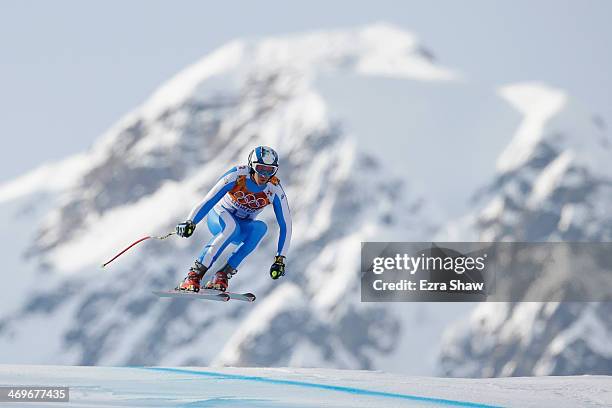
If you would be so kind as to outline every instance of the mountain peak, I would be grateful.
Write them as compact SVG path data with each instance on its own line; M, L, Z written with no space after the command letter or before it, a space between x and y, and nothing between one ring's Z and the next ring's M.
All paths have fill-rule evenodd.
M574 165L582 168L597 176L607 178L612 174L609 158L612 153L612 143L605 127L593 119L593 115L575 99L570 97L562 90L537 82L528 82L508 85L500 88L497 92L524 116L512 140L499 157L497 163L497 169L500 174L517 170L531 161L538 159L544 149L552 150L556 156L568 151Z
M194 97L208 97L219 89L227 89L228 85L238 86L241 79L262 73L285 72L301 76L312 77L321 72L342 70L361 75L399 78L430 81L444 81L458 78L459 74L434 62L433 54L421 45L414 34L388 23L379 22L355 28L320 30L303 33L265 37L253 40L237 39L222 46L180 72L158 89L142 110L153 115L159 113L159 109L172 104L176 105ZM207 83L213 76L218 85Z
M517 168L528 160L535 148L545 135L545 128L548 121L562 110L568 98L564 92L541 83L532 82L513 84L501 87L498 91L501 97L508 101L514 108L524 115L523 120L512 141L507 147L499 158L497 164L498 170L502 172Z
M544 83L538 82L524 82L520 83L511 84L500 87L498 91L501 96L509 102L518 110L525 115L536 116L546 119L558 112L563 106L567 100L567 94L563 90L552 87Z

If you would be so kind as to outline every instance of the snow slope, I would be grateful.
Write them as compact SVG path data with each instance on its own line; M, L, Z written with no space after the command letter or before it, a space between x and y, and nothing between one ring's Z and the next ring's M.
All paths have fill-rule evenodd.
M264 369L233 368L211 369L196 367L79 367L57 366L19 366L1 365L0 370L0 386L31 385L70 386L70 407L104 407L210 407L214 406L233 407L430 407L491 407L496 406L519 407L600 407L612 405L612 378L603 376L516 378L480 380L476 379L451 379L401 376L379 372L314 369L292 369L288 368ZM42 405L20 402L18 406L31 407Z

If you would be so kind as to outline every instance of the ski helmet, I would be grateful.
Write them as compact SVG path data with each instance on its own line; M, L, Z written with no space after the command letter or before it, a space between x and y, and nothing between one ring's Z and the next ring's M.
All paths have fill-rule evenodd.
M278 155L272 148L265 146L258 146L250 152L248 159L248 164L251 170L265 177L271 177L275 175L278 169Z

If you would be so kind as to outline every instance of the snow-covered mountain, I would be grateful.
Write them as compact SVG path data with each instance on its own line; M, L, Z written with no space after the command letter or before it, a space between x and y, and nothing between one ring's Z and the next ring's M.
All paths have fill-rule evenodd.
M612 136L601 120L589 114L564 92L539 83L521 83L500 88L500 94L525 116L513 139L498 160L498 172L493 182L478 193L475 206L480 209L448 229L458 237L472 236L483 241L578 241L609 242L612 238ZM518 303L488 303L479 305L468 320L448 331L440 358L442 374L455 376L514 376L612 373L612 305L608 303L551 303L522 302ZM548 279L545 273L538 279Z
M538 84L519 84L501 88L499 95L440 65L412 34L383 23L350 30L337 30L231 42L176 75L107 132L89 151L39 168L0 187L0 213L4 272L0 277L5 293L0 300L0 363L284 366L377 369L423 375L431 374L441 335L447 325L475 308L472 304L373 304L359 302L360 242L370 240L423 241L437 236L441 240L609 240L612 230L607 203L610 197L609 131L563 92ZM295 225L286 278L272 282L267 271L275 250L277 231L271 210L263 214L271 227L266 238L231 282L233 289L253 291L259 296L255 304L199 302L158 299L150 291L175 286L210 236L203 224L189 240L174 237L162 242L146 242L102 270L97 266L124 246L146 233L162 234L173 229L229 166L244 163L250 149L259 144L274 146L281 155L280 177L289 198ZM610 313L605 305L525 304L481 304L467 323L448 332L440 362L444 374L475 376L610 372ZM439 199L470 191L488 177L488 152L513 139L498 160L497 176L478 195L472 207L481 209L448 226L444 218L461 200ZM406 162L403 168L390 168L379 133L388 133L408 144L392 153ZM422 183L447 195L433 200L413 187Z
M370 239L422 240L432 236L437 217L434 207L410 188L410 179L391 173L379 159L360 151L344 123L330 115L328 103L317 87L316 78L325 72L365 79L380 76L416 81L447 82L457 75L433 62L429 54L410 34L387 25L377 24L354 30L331 31L250 41L236 41L226 45L191 66L159 88L151 98L112 127L88 152L38 169L0 188L3 237L11 247L6 251L4 285L15 289L5 297L0 319L0 362L67 364L282 365L350 368L421 369L431 355L419 347L433 343L457 309L435 304L424 311L423 306L360 304L359 279L360 242ZM274 146L282 157L279 174L288 195L294 220L294 234L285 278L272 282L267 271L275 251L276 231L271 211L264 217L272 227L267 237L231 282L234 290L249 290L259 295L256 304L197 302L157 299L150 290L174 287L210 236L202 224L190 240L178 238L143 244L101 271L97 266L120 248L144 234L169 232L231 165L244 163L250 149L259 144ZM412 337L414 326L430 336ZM399 358L415 357L409 366Z

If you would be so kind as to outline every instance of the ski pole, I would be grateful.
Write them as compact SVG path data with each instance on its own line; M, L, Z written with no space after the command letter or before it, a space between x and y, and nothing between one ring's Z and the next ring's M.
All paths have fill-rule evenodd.
M162 240L176 234L176 232L171 232L167 234L162 236L146 236L142 238L139 239L128 246L117 254L112 258L106 262L101 265L102 269L124 253L134 246L146 240L151 239L155 239Z

